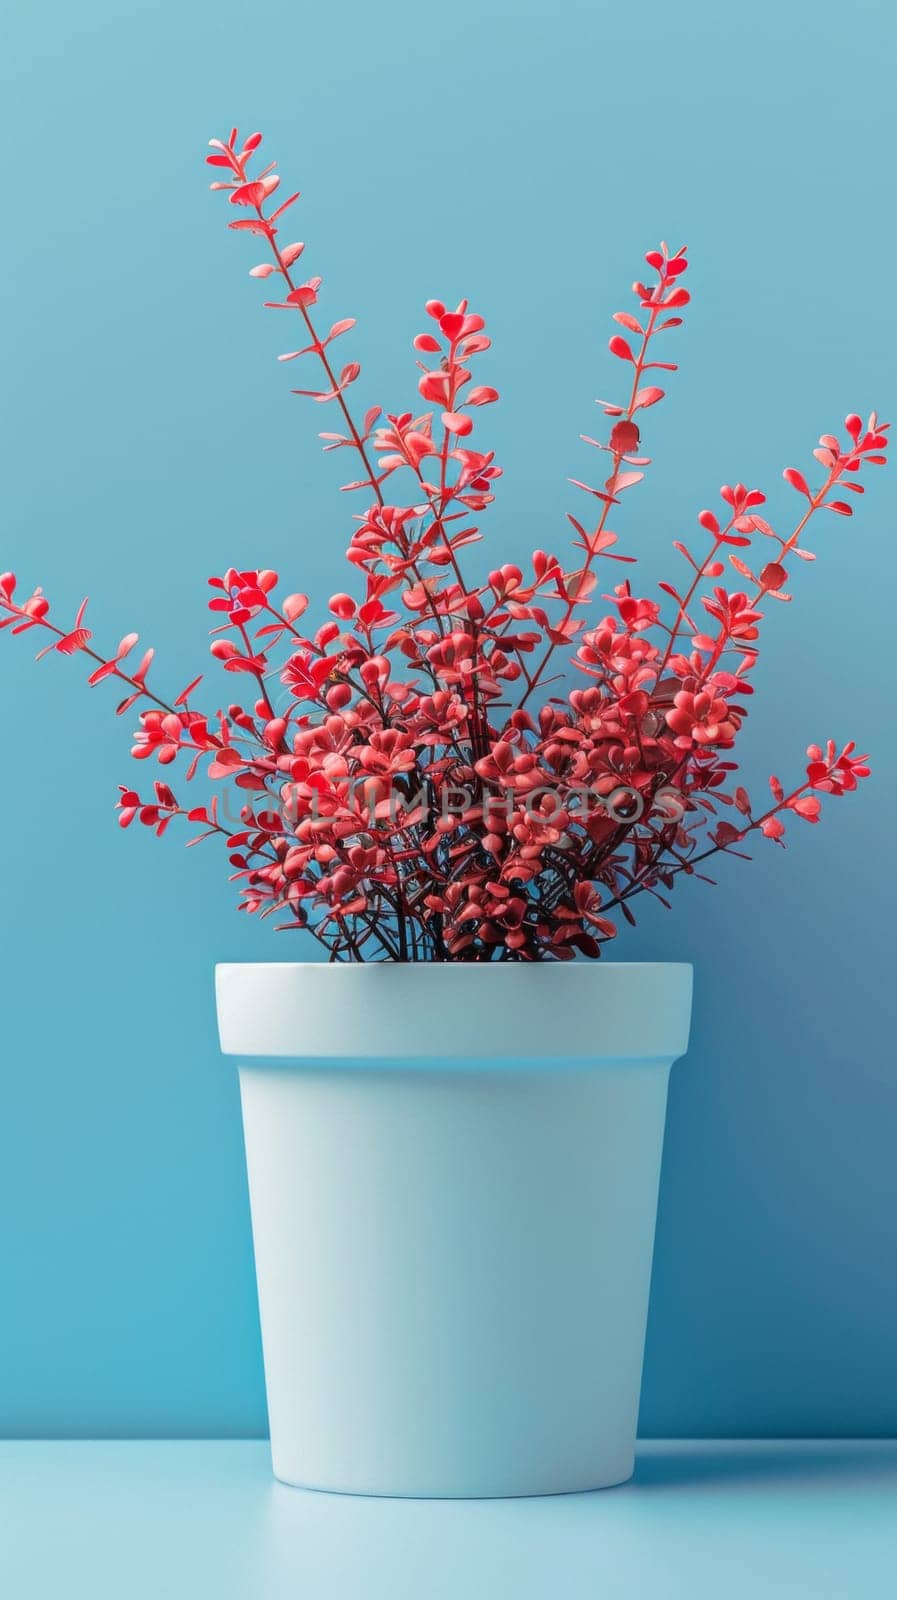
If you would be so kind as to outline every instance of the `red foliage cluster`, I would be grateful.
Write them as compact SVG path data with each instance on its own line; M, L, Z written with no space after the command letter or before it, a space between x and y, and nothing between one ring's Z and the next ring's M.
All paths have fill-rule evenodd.
M261 134L239 143L235 131L207 157L237 214L228 226L259 241L268 256L250 275L277 281L279 297L265 303L298 319L300 346L279 358L316 363L319 386L294 391L337 408L339 429L323 435L327 450L349 450L363 503L347 548L357 591L332 596L327 621L307 630L304 594L279 597L275 572L229 570L212 579L213 657L249 694L208 715L192 706L198 678L169 704L148 685L151 650L131 669L132 633L108 656L94 650L82 607L70 628L55 625L41 590L18 601L12 574L0 576L0 626L49 636L45 649L92 659L91 685L112 677L125 689L118 711L142 704L132 756L167 767L180 760L239 791L238 815L225 819L219 799L188 807L160 780L150 801L123 787L118 820L164 830L178 816L224 838L244 909L310 929L335 959L568 959L578 951L594 958L641 891L659 895L717 851L733 851L754 831L780 842L788 814L815 823L822 794L842 794L870 771L853 746L810 746L805 776L788 792L772 777L772 805L758 811L733 779L732 748L743 720L766 602L785 602L794 561L814 559L801 542L810 519L821 509L849 517L861 468L885 462L886 428L875 419L846 418L846 442L826 433L815 452L822 478L815 489L796 468L784 473L804 504L793 530L780 535L761 514L765 495L742 484L722 487L722 509L699 513L703 551L675 544L689 571L684 585L660 584L665 601L642 597L624 580L605 596L607 614L587 622L600 559L625 561L607 519L649 464L641 442L642 414L665 398L653 375L676 367L655 357L658 337L678 327L687 302L685 251L652 250L631 312L618 312L610 350L626 370L623 400L602 403L608 437L586 440L603 458L597 484L573 480L594 508L592 518L571 516L573 558L536 550L526 569L507 563L476 584L462 574L462 552L481 537L477 521L492 501L500 467L472 440L480 414L499 394L473 377L474 362L489 345L483 318L467 305L428 301L426 329L416 337L422 410L384 415L373 407L357 422L346 397L361 367L335 360L334 346L355 324L345 317L320 334L314 316L322 279L296 280L304 244L282 242L280 227L298 196L272 203L280 181L272 166L249 176ZM564 652L586 680L572 690L553 672Z

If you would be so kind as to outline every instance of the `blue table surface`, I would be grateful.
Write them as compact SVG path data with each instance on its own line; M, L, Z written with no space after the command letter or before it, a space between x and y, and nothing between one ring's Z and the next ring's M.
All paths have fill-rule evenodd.
M470 1502L377 1500L293 1490L272 1480L265 1441L0 1442L0 1594L7 1600L247 1600L547 1600L755 1600L893 1600L897 1592L897 1441L651 1442L641 1444L636 1475L631 1484L603 1492L538 1499Z

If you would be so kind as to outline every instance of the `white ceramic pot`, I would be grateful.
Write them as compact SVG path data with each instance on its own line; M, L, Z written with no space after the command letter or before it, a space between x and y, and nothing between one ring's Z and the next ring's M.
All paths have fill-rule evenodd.
M216 970L221 1049L239 1060L274 1473L289 1484L362 1494L449 1497L516 1496L591 1489L621 1482L632 1472L669 1068L688 1046L692 972L682 964L610 964L223 965Z

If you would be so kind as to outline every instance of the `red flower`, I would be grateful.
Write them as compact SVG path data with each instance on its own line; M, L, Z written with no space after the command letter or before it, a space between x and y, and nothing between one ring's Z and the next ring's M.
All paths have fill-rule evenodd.
M660 606L657 602L647 599L636 599L630 595L629 584L625 583L617 588L618 598L616 602L621 619L629 632L635 633L647 630L655 625L660 615Z
M416 765L417 755L410 736L395 729L371 732L369 743L360 747L354 752L362 769L376 776L391 776L412 771Z
M817 746L810 746L808 752L810 759L807 769L807 778L811 787L822 792L839 795L856 789L858 781L871 773L867 756L854 756L855 746L852 742L845 746L841 754L836 756L834 745L830 742L825 753Z
M675 697L673 707L666 713L666 722L677 736L674 742L678 748L688 750L694 745L727 747L732 744L738 724L725 700L706 692L696 694L681 690Z
M281 680L291 691L298 700L316 700L320 698L321 690L330 678L334 665L333 661L327 657L316 657L309 652L300 651L290 657L281 674Z

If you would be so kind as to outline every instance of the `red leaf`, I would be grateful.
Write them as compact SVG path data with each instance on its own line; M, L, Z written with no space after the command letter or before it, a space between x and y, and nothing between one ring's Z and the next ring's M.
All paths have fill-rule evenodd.
M616 504L613 496L608 494L603 491L593 487L582 481L571 478L569 481L575 486L592 495L608 505Z
M213 779L224 776L230 771L243 767L244 763L243 759L236 750L227 747L218 751L208 770L209 777Z
M624 419L617 422L611 430L609 444L611 451L617 454L631 456L639 448L640 436L639 430L635 423L629 420ZM595 441L586 439L588 443L595 444Z
M116 663L113 659L105 662L96 669L89 677L87 681L89 686L94 686L116 672Z
M146 651L136 672L132 674L133 680L142 684L144 681L154 656L154 649L151 647Z
M462 413L443 412L441 419L445 428L451 433L461 436L465 436L471 432L473 427L473 420Z
M801 472L793 468L786 468L783 473L784 479L799 492L810 498L810 492L806 480Z
M291 206L300 198L300 192L297 191L281 204L276 211L272 213L269 221L273 223Z
M290 306L298 306L302 307L315 304L317 296L317 290L321 282L320 277L309 281L293 290L287 295L286 304Z
M632 409L635 410L648 407L657 403L664 397L665 391L655 386L646 386L638 390L634 400Z
M742 830L727 821L720 821L713 835L716 844L723 848L739 840L742 836Z
M765 589L772 590L780 590L787 580L787 572L781 564L776 562L770 562L763 569L760 576L760 582Z
M456 341L463 331L465 319L461 313L445 313L440 319L440 331L452 342Z
M499 398L499 393L495 388L488 386L477 386L468 392L465 398L465 403L470 406L477 406L496 402Z
M591 594L597 585L597 576L593 571L581 570L567 577L565 585L567 598L572 602L581 603Z
M79 627L57 641L55 648L57 652L68 655L73 654L84 648L92 636L91 632L88 628Z
M821 803L818 797L814 795L801 796L791 803L790 809L804 819L811 823L818 822L821 812Z
M685 557L692 567L697 571L697 564L687 547L681 541L673 541L673 546L679 553Z
M609 351L619 358L630 362L634 362L634 356L628 341L620 335L614 335L609 342Z
M240 185L229 194L229 202L234 205L253 206L260 206L265 198L266 194L266 186L262 180L257 180Z
M203 679L201 674L187 685L174 702L175 706L185 705L190 695Z

